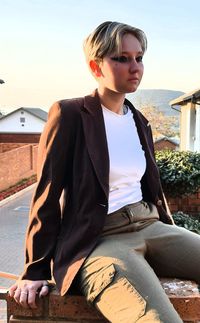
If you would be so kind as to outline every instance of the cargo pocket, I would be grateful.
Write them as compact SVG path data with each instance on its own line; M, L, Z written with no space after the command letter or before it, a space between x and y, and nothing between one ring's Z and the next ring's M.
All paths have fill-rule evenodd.
M96 273L91 274L90 278L88 278L86 282L83 282L82 286L82 290L87 300L88 301L93 303L97 296L112 282L115 275L115 269L113 264L104 267Z
M146 314L146 301L128 280L126 277L120 277L109 287L108 287L97 301L95 305L104 315L104 316L108 318L110 322L136 322L142 317Z

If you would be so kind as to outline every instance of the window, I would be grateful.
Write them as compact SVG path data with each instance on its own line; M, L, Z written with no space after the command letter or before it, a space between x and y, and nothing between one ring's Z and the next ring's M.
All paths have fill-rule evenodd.
M25 123L25 117L20 117L20 123Z

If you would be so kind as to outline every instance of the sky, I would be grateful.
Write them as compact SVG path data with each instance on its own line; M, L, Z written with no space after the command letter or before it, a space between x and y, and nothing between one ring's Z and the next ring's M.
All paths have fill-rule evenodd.
M21 107L37 107L48 110L52 103L61 99L83 96L92 92L97 86L86 64L82 48L83 40L102 22L108 20L123 22L144 30L148 39L148 48L144 58L145 72L139 89L167 89L188 92L200 87L200 21L199 17L200 7L200 0L122 0L33 0L0 0L0 79L4 80L6 84L0 84L0 110L6 112Z

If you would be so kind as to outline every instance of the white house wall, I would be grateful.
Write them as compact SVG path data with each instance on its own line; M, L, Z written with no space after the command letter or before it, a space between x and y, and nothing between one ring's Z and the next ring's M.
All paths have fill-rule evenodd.
M199 106L196 105L190 101L187 104L181 107L181 121L180 142L180 150L185 151L200 151L200 110Z
M41 133L44 127L45 123L46 122L42 120L29 113L23 110L19 110L1 119L0 120L0 132L3 133ZM26 122L22 122L23 120L24 117L25 121Z
M196 111L195 104L191 103L190 108L191 106L190 111L190 127L189 144L189 149L190 151L194 151L195 140L196 136Z
M184 151L185 150L190 150L190 107L191 103L189 102L188 104L181 107L181 122L180 139L180 150Z
M200 106L198 105L196 105L196 131L195 138L194 147L194 151L200 152Z

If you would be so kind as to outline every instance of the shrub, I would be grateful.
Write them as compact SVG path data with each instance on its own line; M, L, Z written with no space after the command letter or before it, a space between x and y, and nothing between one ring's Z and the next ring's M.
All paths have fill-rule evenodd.
M196 218L195 218L183 213L184 212L178 211L180 212L175 213L172 215L174 220L175 224L179 226L189 230L198 234L200 234L200 221Z
M155 156L156 154L156 159L158 167L159 167L162 185L164 190L167 195L173 197L185 195L189 194L194 193L200 188L200 153L196 153L185 151L180 151L162 150L160 151L156 151Z

